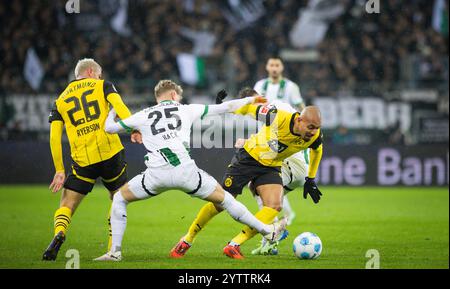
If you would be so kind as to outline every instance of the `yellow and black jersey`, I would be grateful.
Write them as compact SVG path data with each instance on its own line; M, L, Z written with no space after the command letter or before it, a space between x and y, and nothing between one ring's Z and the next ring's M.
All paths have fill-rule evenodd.
M107 134L104 130L104 124L110 109L110 104L114 107L119 117L123 119L128 117L132 114L123 103L113 84L107 81L89 78L85 78L70 82L66 89L61 93L55 102L49 117L49 122L60 121L64 123L70 144L72 158L79 166L83 167L103 161L110 158L123 149L122 145L117 134ZM57 172L62 164L62 160L54 159L55 165Z
M322 138L320 128L317 132L309 141L305 141L293 131L294 122L295 118L299 116L298 112L293 113L278 109L274 106L270 105L255 105L251 104L242 107L234 112L237 114L249 115L258 120L263 122L264 124L257 134L251 136L244 144L244 148L248 153L251 156L262 165L272 167L280 167L284 159L300 151L310 148L321 151L322 147Z

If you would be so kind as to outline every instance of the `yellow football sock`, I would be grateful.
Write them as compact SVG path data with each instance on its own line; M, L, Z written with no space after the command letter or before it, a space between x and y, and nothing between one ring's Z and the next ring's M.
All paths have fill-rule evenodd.
M276 210L272 208L264 206L262 209L255 214L255 217L259 220L265 224L269 224L272 223L275 218L278 214L279 212ZM243 230L236 236L231 241L240 245L250 239L258 233L256 230L248 226L245 226Z
M112 246L112 236L111 219L111 215L112 203L108 213L108 220L107 218L108 222L109 234L108 243L108 251L110 251Z
M191 225L187 234L184 238L185 241L192 244L196 236L213 217L220 213L215 207L213 203L209 202L201 208L196 218Z
M64 235L65 235L71 221L71 217L72 213L70 209L66 207L62 207L57 210L56 211L54 215L54 233L55 237L60 231L63 231Z

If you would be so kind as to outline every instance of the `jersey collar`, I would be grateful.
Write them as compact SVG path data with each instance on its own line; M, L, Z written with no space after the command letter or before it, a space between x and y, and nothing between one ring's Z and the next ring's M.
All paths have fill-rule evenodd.
M72 83L78 81L89 79L94 79L92 78L81 78L79 79L75 79L69 82L70 83Z
M284 77L280 77L279 81L276 83L275 84L269 76L267 79L269 84L274 84L272 85L281 84L281 82L285 81Z
M162 104L165 103L172 103L175 101L171 100L164 100L159 102Z

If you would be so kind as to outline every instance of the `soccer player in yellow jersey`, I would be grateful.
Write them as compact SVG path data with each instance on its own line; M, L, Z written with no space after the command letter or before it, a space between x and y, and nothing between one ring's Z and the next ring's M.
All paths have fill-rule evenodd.
M308 106L300 113L294 113L281 110L270 105L247 105L234 112L237 114L248 115L265 123L260 130L246 141L243 148L239 149L236 153L227 169L221 185L234 196L241 194L244 186L251 182L257 193L262 198L263 208L254 215L264 223L271 223L282 208L283 192L281 173L282 161L297 152L311 148L311 158L307 176L305 180L303 195L306 199L308 193L315 203L319 202L321 194L314 181L322 155L321 115L319 109L314 106ZM190 227L188 232L170 252L170 257L181 258L191 246L198 232L216 215L223 209L209 202L199 212L196 218ZM224 254L231 258L242 260L243 256L239 246L257 234L254 229L247 226L224 248Z
M92 59L82 59L77 64L75 70L75 80L69 83L65 90L59 95L49 116L50 128L50 141L51 151L56 173L50 186L51 191L55 193L64 187L59 207L54 214L54 238L43 255L43 260L55 260L61 245L65 240L66 232L76 209L82 200L92 189L97 178L101 177L104 185L109 191L111 196L128 181L126 169L127 165L124 158L124 148L117 134L107 134L104 129L105 121L112 106L122 120L131 115L112 83L101 79L102 70L100 65ZM67 179L63 161L61 139L64 125L70 145L72 164L68 172ZM139 137L135 133L132 137L132 141Z

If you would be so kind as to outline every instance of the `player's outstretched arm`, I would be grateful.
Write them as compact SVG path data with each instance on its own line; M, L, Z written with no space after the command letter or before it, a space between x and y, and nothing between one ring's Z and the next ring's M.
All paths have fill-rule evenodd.
M306 200L308 194L310 195L314 203L318 203L320 199L322 194L318 188L315 182L315 176L316 176L321 159L322 158L323 148L322 143L316 148L312 148L310 151L310 162L308 171L308 175L305 179L304 189L303 196Z
M234 114L245 115L249 116L257 120L266 122L266 116L271 115L267 113L268 112L272 112L273 108L269 106L267 106L268 111L264 114L266 115L261 118L260 119L258 115L260 112L260 110L263 105L267 103L267 101L264 97L260 96L256 96L255 98L258 99L253 103L245 105L234 111L233 112Z
M62 152L62 145L61 141L63 130L64 125L63 121L52 121L50 128L50 145L52 157L55 169L55 174L53 180L48 188L54 193L58 192L62 187L64 183L65 179L65 175L63 159Z
M209 105L208 110L208 114L213 115L217 114L230 113L234 113L238 110L249 105L256 105L266 103L267 101L265 98L258 96L254 97L249 97L227 101L220 104L213 105Z
M117 115L116 111L113 109L111 109L109 113L105 122L105 130L106 132L111 134L123 132L130 132L133 130L132 129L128 127L128 130L127 127L124 125L120 125L120 122L123 122L122 120L119 120L119 122L116 122L115 119Z
M127 107L122 100L119 94L115 93L111 93L113 94L109 94L107 98L108 101L112 106L117 115L122 119L125 119L131 116L131 113Z

